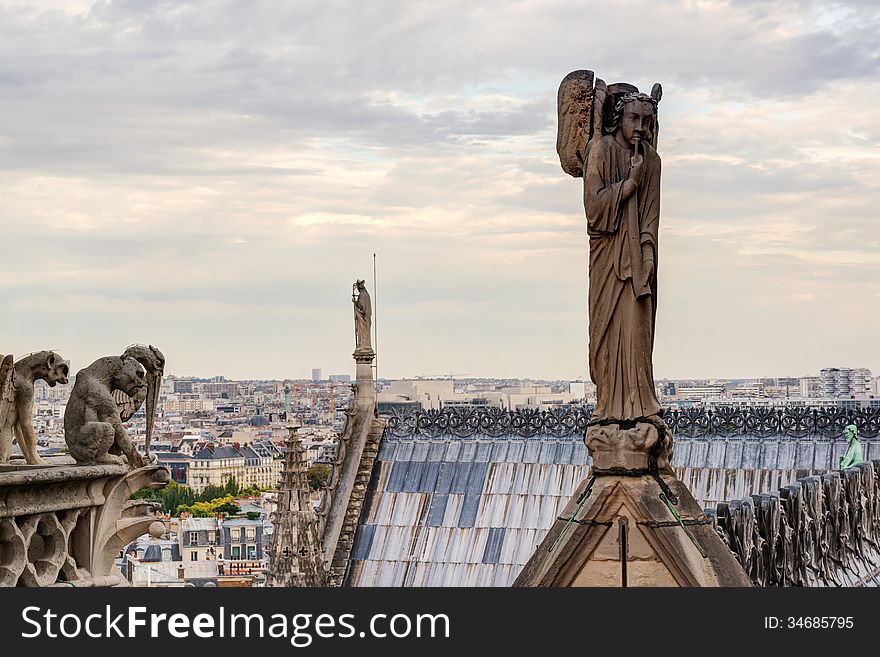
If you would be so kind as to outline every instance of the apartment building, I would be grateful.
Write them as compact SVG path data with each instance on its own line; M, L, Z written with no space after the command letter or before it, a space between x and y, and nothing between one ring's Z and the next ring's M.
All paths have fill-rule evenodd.
M187 483L194 491L199 492L210 486L224 486L232 477L241 487L254 486L265 488L277 487L283 468L283 453L273 442L266 440L242 445L238 443L219 445L209 443L202 446L190 461L187 476Z

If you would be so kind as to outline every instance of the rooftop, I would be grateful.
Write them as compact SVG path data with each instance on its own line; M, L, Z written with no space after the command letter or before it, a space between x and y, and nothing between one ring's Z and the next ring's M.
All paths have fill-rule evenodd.
M586 477L590 460L582 437L590 416L589 409L571 407L547 412L456 409L392 417L367 492L364 515L355 537L349 581L354 586L510 586L580 482ZM843 450L842 427L854 420L860 428L865 459L880 459L880 413L872 409L832 409L737 409L730 411L671 412L665 418L676 433L672 466L704 507L789 485L799 477L823 473L836 467L836 458Z

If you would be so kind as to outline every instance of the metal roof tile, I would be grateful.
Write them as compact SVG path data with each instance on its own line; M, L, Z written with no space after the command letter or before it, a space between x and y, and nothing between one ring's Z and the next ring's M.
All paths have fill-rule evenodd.
M376 525L362 525L357 528L352 555L352 560L362 560L368 557L376 529Z
M525 448L525 444L521 439L513 440L513 439L509 441L508 448L508 461L512 462L519 463L524 461Z
M501 553L502 545L505 537L506 527L492 527L489 530L482 558L482 563L487 564L497 564Z
M725 456L723 464L723 467L730 468L737 468L741 467L743 457L744 443L742 440L731 440L726 441L725 450Z
M458 527L473 527L476 519L481 497L480 493L468 493L464 495L464 500L458 520Z
M395 460L400 461L412 461L412 454L414 450L414 441L401 441L397 447L395 455Z
M427 442L419 440L414 442L413 452L410 458L413 461L426 461L429 450L429 445Z
M475 459L477 448L476 442L472 440L463 440L461 444L461 449L457 460L460 462L473 462Z
M447 444L445 442L433 441L429 444L427 458L428 461L440 461L444 460L447 448Z
M393 461L391 472L386 487L386 491L394 493L399 492L403 490L404 482L410 465L408 461Z
M491 451L490 460L494 462L502 462L508 460L509 441L503 441L495 440L491 445Z
M422 474L422 469L426 464L420 461L410 461L404 479L402 487L402 492L412 493L419 490L419 484Z
M440 465L440 462L425 462L422 466L419 481L417 487L418 492L427 493L432 493L436 488Z
M491 458L493 442L492 444L488 439L477 443L474 456L474 461L479 462L488 462Z
M796 444L796 452L795 459L796 467L800 469L813 469L815 466L814 453L815 455L815 442L811 440L807 441L803 440L798 440Z
M457 462L453 464L454 472L452 481L449 492L454 493L465 493L467 490L467 483L472 464L469 462Z
M435 490L439 493L450 493L452 486L452 482L455 475L456 463L440 462L438 470L438 476Z

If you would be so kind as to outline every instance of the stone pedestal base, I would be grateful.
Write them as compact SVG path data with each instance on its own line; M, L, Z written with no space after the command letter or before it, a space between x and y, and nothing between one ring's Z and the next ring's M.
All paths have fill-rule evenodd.
M590 476L582 483L515 582L515 586L750 586L749 579L688 490L675 476L669 465L672 440L668 429L660 419L645 419L633 422L590 424L585 439L593 460Z
M585 442L593 462L593 467L600 470L620 468L629 470L654 468L669 468L672 446L672 436L667 426L658 418L646 418L640 421L591 423L586 429Z

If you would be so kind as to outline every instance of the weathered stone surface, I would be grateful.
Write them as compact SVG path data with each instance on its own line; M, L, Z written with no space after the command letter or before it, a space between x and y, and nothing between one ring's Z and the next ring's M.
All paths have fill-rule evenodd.
M656 311L658 234L660 202L660 159L657 153L657 107L663 91L656 83L650 95L640 93L637 87L627 83L606 84L591 71L580 70L567 74L560 85L557 101L558 113L557 149L564 172L584 179L583 197L590 245L589 270L589 362L591 378L597 386L596 419L632 420L660 415L660 408L654 389L652 355Z
M0 433L5 425L7 416L15 401L13 383L14 360L12 355L5 355L0 354ZM0 441L4 440L1 434L0 436ZM0 453L4 449L0 446Z
M125 411L121 412L121 420L126 423L142 406L146 401L146 429L144 441L144 449L146 460L152 460L150 449L151 439L166 360L164 355L157 347L141 345L132 345L123 352L123 357L133 358L143 366L146 372L147 388L141 388L134 399L130 398L123 390L114 390L114 397L125 396L130 402Z
M372 366L375 356L369 334L371 323L372 305L362 279L354 284L352 297L355 313L356 348L353 354L356 364L356 380L343 431L339 438L339 449L324 494L319 512L319 521L325 562L329 568L330 584L338 586L344 581L358 524L364 505L365 494L387 422L377 417L376 394Z
M593 467L601 470L617 468L632 469L648 469L654 462L657 467L668 467L672 441L671 431L661 422L655 420L624 424L615 423L609 424L590 424L586 431L585 441L592 458Z
M780 490L720 504L717 509L717 531L733 552L754 584L764 586L854 586L880 582L880 460L843 470L804 478Z
M121 548L138 536L162 524L158 519L156 505L128 500L133 492L145 486L157 488L166 485L171 476L165 467L151 466L133 470L121 465L76 466L67 463L51 466L0 466L0 586L103 586L126 585L114 561Z
M588 70L578 70L570 73L565 77L559 87L557 99L558 127L556 148L563 170L570 175L576 177L583 176L585 148L592 135L593 90L594 74Z
M656 553L647 540L636 519L629 516L620 508L616 514L615 520L623 515L630 519L626 543L629 560L642 560L657 561ZM593 555L593 559L600 560L611 560L617 563L618 577L620 573L619 561L620 557L620 541L621 535L616 525L612 525L605 534Z
M7 380L5 395L0 384L0 397L6 397L6 407L4 412L0 412L0 463L5 463L9 461L13 439L16 438L22 453L29 464L41 464L42 460L37 452L36 435L32 424L34 409L34 383L38 380L45 380L51 387L68 382L69 367L61 356L51 351L41 351L22 358L14 364L12 371L12 399L9 398L9 384Z
M296 432L296 427L288 427L290 435L276 514L274 520L275 528L267 577L267 587L322 587L327 585L327 575L318 531L316 515L310 499L303 448Z
M657 143L656 116L662 89L656 83L649 97L628 83L605 84L599 79L591 90L592 72L578 70L565 78L559 91L559 139L557 146L564 171L578 176L577 150L586 134L590 136L583 155L584 202L589 240L589 361L591 377L597 387L597 404L585 432L585 442L592 458L591 476L583 483L516 580L514 586L746 586L750 582L726 545L720 540L697 503L669 467L673 435L664 422L654 387L652 357L656 312L658 235L660 214L660 159L655 149Z
M355 486L346 509L344 524L337 547L334 553L331 568L335 581L339 583L344 583L349 565L356 532L364 511L364 505L369 481L373 471L378 453L378 447L384 434L386 424L384 420L374 417L369 421L369 430L355 477Z
M64 418L65 439L72 457L80 464L116 464L128 462L131 467L141 467L144 463L143 459L131 442L123 425L118 405L112 394L112 390L120 390L133 399L137 398L147 387L145 368L134 358L127 356L110 356L99 359L77 373L75 384L66 408Z
M679 586L672 574L661 561L654 559L649 561L634 561L628 563L627 585L631 587L674 587ZM615 560L602 561L594 560L588 562L572 583L572 587L621 587L621 570L619 562Z
M620 586L622 581L622 564L620 559L618 517L627 516L630 528L627 538L627 586L748 586L750 582L730 551L718 537L711 523L686 489L669 469L661 469L658 474L668 489L667 494L652 476L625 476L603 475L596 478L588 495L581 499L589 484L589 479L583 482L516 581L513 586ZM661 498L661 494L677 498L677 504L673 506L688 528L686 532Z
M371 333L372 317L372 304L370 296L366 289L364 279L358 279L353 286L352 300L354 308L355 323L356 353L373 353Z
M591 378L597 386L597 406L593 416L598 419L633 420L658 415L661 409L654 389L652 357L656 311L658 234L660 215L660 157L651 145L657 102L630 85L613 85L608 88L612 109L610 122L604 126L603 134L593 134L584 168L584 200L590 246L589 267L589 358Z

